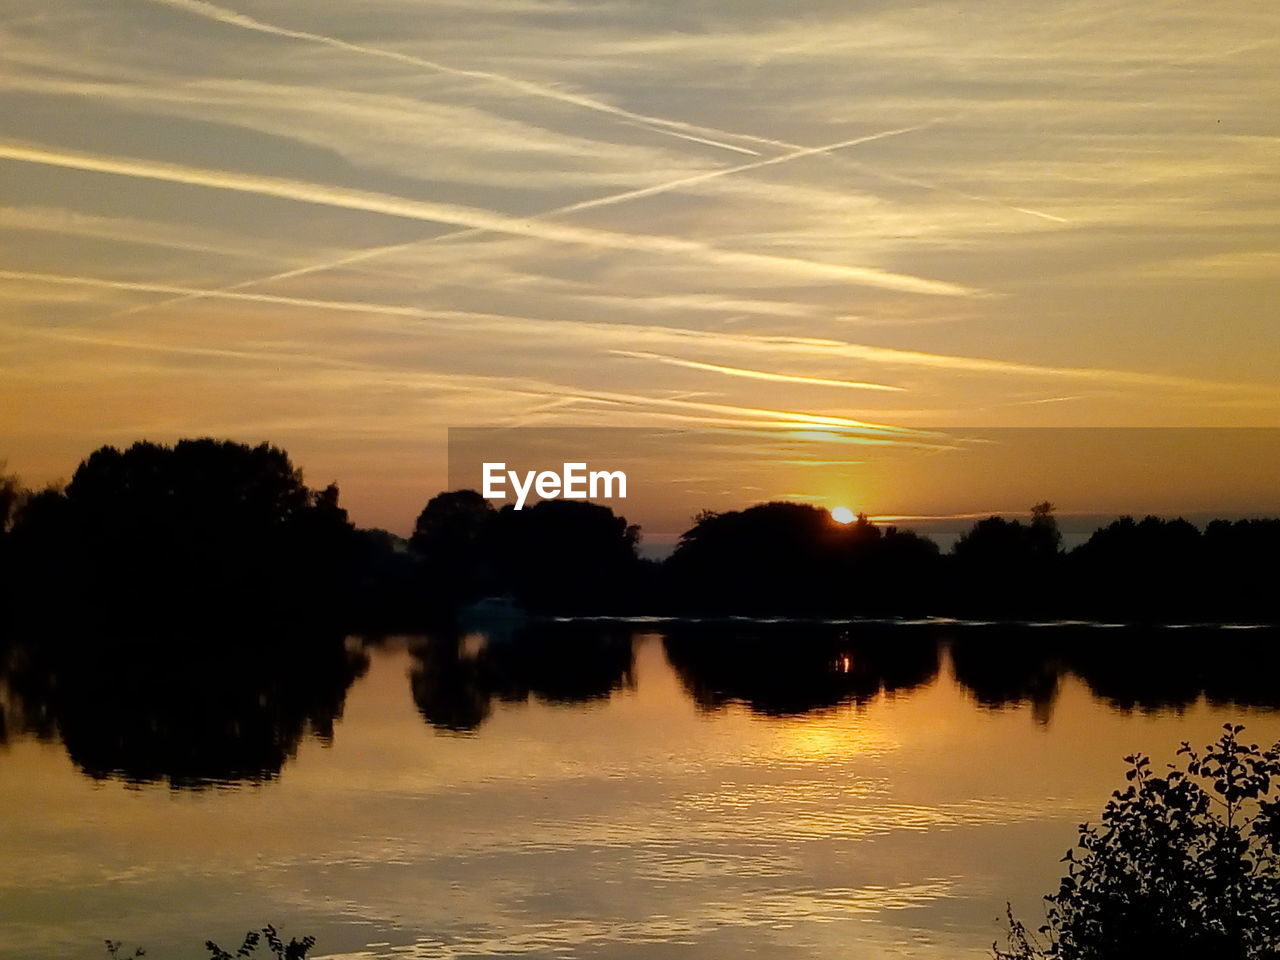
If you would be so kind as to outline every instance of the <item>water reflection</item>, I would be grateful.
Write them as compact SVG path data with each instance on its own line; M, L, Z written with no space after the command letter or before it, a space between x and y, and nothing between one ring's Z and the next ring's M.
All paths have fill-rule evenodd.
M825 627L791 624L720 627L698 624L674 625L665 635L666 654L692 700L703 710L714 711L732 702L742 702L754 713L769 716L796 715L835 707L845 703L863 704L879 694L910 690L933 681L939 672L940 648L938 637L907 628L870 628L856 633Z
M494 700L511 703L535 699L548 704L574 705L609 697L614 691L634 686L632 629L624 624L572 623L532 624L514 635L446 634L426 638L411 649L416 661L410 677L413 698L424 720L437 729L458 732L476 731L489 716Z
M705 714L739 703L758 717L796 717L864 705L881 696L913 696L946 676L987 711L1028 705L1039 724L1049 725L1066 679L1076 677L1103 706L1114 711L1179 712L1201 700L1217 705L1280 710L1280 691L1271 680L1280 668L1280 645L1273 630L1241 631L1210 627L1175 629L1109 629L1087 625L1025 626L914 624L689 623L664 623L661 648L684 694ZM277 776L305 737L331 740L349 689L369 663L361 646L335 637L231 639L175 636L164 642L24 639L0 650L0 745L25 736L62 743L76 767L91 778L186 787L269 780ZM533 623L515 632L442 633L410 640L409 689L419 715L437 732L476 733L501 704L582 705L635 687L634 625L618 622Z
M0 686L4 718L0 743L24 734L47 740L59 738L77 769L95 779L117 778L135 784L165 782L173 787L198 788L221 783L258 782L274 778L307 735L328 742L340 717L348 689L368 666L367 654L345 644L342 636L197 638L178 633L163 640L129 641L115 637L29 638L6 647Z
M181 955L196 935L230 939L257 915L318 936L327 956L364 960L493 956L707 960L767 953L807 960L846 956L930 960L983 954L1007 900L1030 916L1060 875L1059 857L1122 780L1124 753L1148 749L1163 763L1183 738L1203 742L1227 720L1244 721L1259 743L1280 737L1280 713L1271 712L1275 634L1216 630L1133 631L1077 627L744 623L585 623L541 624L508 635L442 634L344 646L332 636L271 643L204 640L111 649L98 641L52 646L36 637L0 651L0 694L9 720L0 765L0 898L6 906L0 956L96 960L105 935L147 945L149 955ZM105 789L91 777L185 787L271 781L260 789ZM1248 665L1233 677L1222 660ZM1205 698L1257 708L1216 707Z
M1272 681L1280 664L1280 644L1274 630L1242 630L1212 626L1169 628L1105 627L1093 625L1060 625L1035 627L988 627L949 632L948 645L955 679L973 693L980 706L995 708L1028 703L1041 723L1049 722L1064 677L1074 676L1082 680L1094 697L1117 711L1181 711L1203 698L1211 704L1272 709L1280 708L1280 690Z

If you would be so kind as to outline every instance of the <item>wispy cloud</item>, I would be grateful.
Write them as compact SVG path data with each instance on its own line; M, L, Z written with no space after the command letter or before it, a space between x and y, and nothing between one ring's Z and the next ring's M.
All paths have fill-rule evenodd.
M784 354L814 358L857 360L889 367L921 367L945 372L1074 380L1180 390L1280 393L1275 388L1108 368L1062 367L874 346L832 339L719 332L653 325L547 320L459 311L437 310L371 302L325 300L264 294L204 290L162 284L0 270L0 280L97 287L130 292L187 295L315 310L372 315L452 325L456 328L506 336L524 335L544 339L554 332L560 345L598 345L615 352L657 359L657 355L619 349L611 345L644 343L669 347L698 347L719 353L738 352L775 355ZM711 372L726 373L719 364L703 363Z
M704 184L724 178L813 156L826 155L851 147L925 129L930 123L915 126L886 130L814 148L800 148L779 156L736 166L716 169L661 182L657 184L566 205L525 218L523 222L548 219L616 205ZM226 291L235 291L364 263L393 254L406 253L429 244L475 238L490 231L482 228L466 228L417 241L366 248L299 267L235 283L219 289ZM924 280L934 292L964 292L959 288ZM198 297L190 294L152 306L167 306ZM137 312L151 308L142 306ZM926 292L919 288L911 292ZM903 289L899 285L889 289Z
M622 350L612 350L615 355L656 362L689 369L717 373L731 376L770 382L878 391L903 391L902 387L863 381L843 380L793 374L786 374L683 359L652 353Z
M530 218L523 219L478 209L286 179L150 161L78 153L0 143L1 159L241 192L390 216L612 250L623 250L667 256L700 258L705 262L736 269L765 270L835 282L854 283L918 294L952 296L968 295L974 292L960 285L908 276L872 268L849 266L719 248L677 237L619 233Z
M200 0L151 0L162 5L180 9L228 25L281 37L315 43L345 52L388 60L419 68L501 85L530 96L553 100L639 124L663 134L742 154L758 155L758 151L726 140L735 139L778 145L766 138L732 133L682 121L638 113L580 94L489 71L460 68L397 51L351 42L317 33L290 29L267 23L230 9Z
M297 251L284 251L279 244L247 244L244 237L192 224L168 224L128 217L111 217L89 214L73 210L35 206L10 207L0 207L0 228L17 231L28 231L163 248L238 260L296 262L300 259Z
M634 3L629 0L454 0L351 3L289 0L66 0L0 14L3 167L0 421L15 468L57 475L100 438L226 428L303 444L323 434L366 482L365 502L408 496L387 463L412 463L415 477L433 454L426 432L464 423L638 425L770 434L709 471L737 489L818 489L817 472L752 479L766 458L858 459L866 448L812 446L859 430L798 421L800 413L874 424L1273 424L1280 404L1271 325L1280 203L1275 187L1274 70L1280 8L1239 0L1207 6L1124 0L1108 6L1065 0L963 11L942 2L847 5L799 0L785 11L761 2ZM386 438L376 465L355 452L364 437Z
M845 417L763 407L701 401L608 390L591 390L524 378L502 378L389 368L372 364L337 360L321 355L284 351L269 351L229 347L203 347L45 330L27 331L37 337L61 342L161 354L265 363L276 368L282 363L321 368L342 374L339 380L328 374L325 380L331 387L369 381L383 386L394 385L416 388L429 387L466 391L480 390L557 403L560 407L574 403L597 404L691 425L790 432L793 437L815 429L827 437L913 443L932 437L928 432ZM546 404L533 410L547 410Z

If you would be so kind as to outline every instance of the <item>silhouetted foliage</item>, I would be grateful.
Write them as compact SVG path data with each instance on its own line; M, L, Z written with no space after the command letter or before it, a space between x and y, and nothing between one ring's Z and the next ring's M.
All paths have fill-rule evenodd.
M336 607L344 583L352 528L338 502L337 486L311 491L283 451L264 443L254 448L225 440L181 440L172 447L141 441L124 450L103 446L81 463L64 492L50 491L31 498L17 517L13 533L19 562L29 587L48 601L74 599L76 611L92 617L168 609L214 618L230 609L236 618L247 610L299 614Z
M0 537L4 537L10 531L21 505L27 494L18 477L8 474L0 473ZM0 462L0 470L3 470L4 464Z
M411 545L422 556L427 595L438 606L456 606L487 595L508 594L532 611L560 614L613 614L629 612L640 602L640 586L646 570L635 552L640 530L605 506L572 500L543 500L518 511L510 504L497 511L477 491L459 490L434 496L419 516Z
M1147 958L1223 958L1227 960L1264 960L1280 956L1280 798L1272 797L1273 781L1280 788L1280 744L1266 750L1238 739L1244 727L1227 725L1218 741L1197 752L1184 742L1179 753L1186 761L1158 777L1143 754L1126 756L1128 788L1114 793L1097 825L1081 824L1077 846L1064 857L1069 869L1056 894L1049 896L1045 924L1034 933L1010 914L1006 950L993 945L994 955L1002 960L1143 960Z
M958 539L949 558L951 570L949 609L964 615L1036 616L1053 616L1062 600L1061 557L1061 536L1052 513L1053 505L1044 501L1032 507L1030 523L993 516L977 521L970 530Z
M931 540L891 527L881 529L862 516L848 526L835 523L826 511L804 503L770 502L741 511L700 513L664 566L668 593L676 610L687 612L768 615L870 614L920 611L930 604L936 573L937 547Z
M349 597L351 612L348 621L364 631L412 628L420 624L426 604L424 596L421 561L412 551L408 541L384 529L354 529L351 542Z
M1183 519L1167 520L1149 516L1139 522L1130 517L1122 517L1096 532L1070 555L1073 584L1085 613L1097 617L1121 617L1144 620L1193 618L1204 609L1205 587L1201 534L1197 528Z
M490 555L492 527L496 512L490 502L473 490L457 490L438 494L429 500L417 519L409 545L421 556L429 595L446 603L469 602L495 590L498 586Z
M640 567L636 552L640 530L606 506L572 500L543 500L518 512L507 504L495 516L490 544L500 587L532 610L553 613L602 614L625 612L634 606L633 592Z
M498 509L472 489L441 493L425 504L408 543L385 531L353 529L333 484L315 491L278 447L201 439L97 450L82 462L66 488L27 492L13 476L0 477L0 615L142 623L177 616L235 623L248 616L338 622L385 631L439 620L484 597L507 596L531 613L565 615L667 614L849 618L949 616L1006 621L1072 618L1135 623L1280 622L1280 520L1213 521L1202 531L1184 520L1120 518L1065 552L1051 502L1036 503L1028 519L980 518L943 557L933 540L860 517L844 526L813 505L775 501L723 513L701 511L663 564L638 558L639 529L605 506L580 501L545 500L518 511L509 505Z
M299 940L291 938L288 943L283 942L273 926L269 925L259 931L251 931L247 933L234 954L223 949L212 940L206 941L205 945L211 956L211 960L243 960L253 955L264 938L274 960L304 960L315 943L315 937L306 936Z
M207 940L204 945L210 956L210 960L245 960L254 954L264 939L272 956L277 960L305 960L316 941L313 936L306 936L299 940L293 937L285 944L274 926L268 925L260 930L247 932L234 953L224 949L212 940ZM131 953L127 952L121 942L108 939L104 941L107 955L112 960L136 959L146 955L145 948L137 947Z

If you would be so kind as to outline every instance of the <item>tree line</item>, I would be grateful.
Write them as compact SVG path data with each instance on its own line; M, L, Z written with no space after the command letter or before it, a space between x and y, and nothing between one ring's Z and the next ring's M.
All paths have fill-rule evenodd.
M639 556L640 529L604 505L568 500L546 500L520 510L495 506L472 489L439 493L425 504L407 541L381 530L359 530L349 520L336 485L310 488L285 452L273 446L196 439L99 448L83 461L65 486L30 492L13 477L0 477L0 585L5 613L13 616L147 619L158 612L213 623L253 616L399 627L444 615L486 596L507 596L534 613L821 617L958 617L1004 619L1109 619L1130 622L1277 622L1280 612L1275 586L1280 545L1280 520L1215 520L1202 529L1182 519L1123 517L1099 529L1081 545L1066 550L1050 503L1036 504L1025 519L979 519L946 553L930 538L860 517L844 526L813 505L780 501L695 516L668 558L660 563Z

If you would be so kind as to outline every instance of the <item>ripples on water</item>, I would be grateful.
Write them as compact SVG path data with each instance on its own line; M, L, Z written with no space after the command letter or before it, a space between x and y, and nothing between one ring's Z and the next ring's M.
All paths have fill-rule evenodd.
M1026 915L1054 884L1077 821L1094 816L1122 778L1121 756L1137 748L1168 758L1182 739L1209 740L1224 720L1243 720L1257 741L1280 738L1274 637L1269 631L1175 630L1141 632L1065 624L1050 630L1022 626L584 622L541 625L518 637L409 637L374 643L321 637L270 646L120 650L14 645L4 651L0 764L2 955L100 958L103 937L145 944L151 957L186 955L209 937L225 942L265 921L319 936L319 954L354 958L573 957L704 958L768 953L799 957L984 957L1007 899Z

